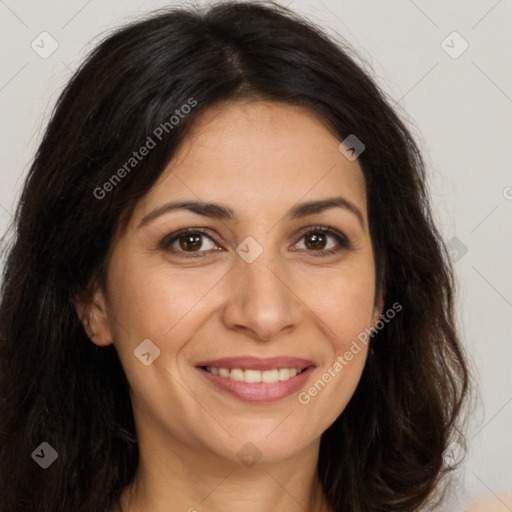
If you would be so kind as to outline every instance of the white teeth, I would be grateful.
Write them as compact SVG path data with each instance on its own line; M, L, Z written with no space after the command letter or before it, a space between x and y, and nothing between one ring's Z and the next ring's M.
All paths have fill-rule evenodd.
M274 370L270 370L262 371L262 382L267 383L274 383L279 381L279 371L276 369L272 369Z
M206 367L207 371L215 375L237 381L249 383L275 383L281 381L286 381L295 376L303 370L302 368L285 368L260 371L261 370L248 369L244 370L239 368L228 369L226 368Z
M235 368L231 370L229 376L231 380L240 381L244 381L244 371L238 368Z
M281 368L283 369L279 369L279 380L281 381L285 381L289 379L290 377L290 369L286 368Z
M219 375L222 377L229 377L230 373L229 369L223 368L219 368Z
M244 381L247 383L258 383L262 381L262 372L259 370L255 370L249 369L244 371Z

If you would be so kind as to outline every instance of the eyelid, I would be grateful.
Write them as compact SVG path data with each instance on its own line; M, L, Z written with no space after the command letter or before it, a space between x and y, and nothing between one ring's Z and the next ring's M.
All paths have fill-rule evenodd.
M164 249L168 249L172 244L182 236L200 234L210 239L214 244L218 245L217 241L213 237L207 233L208 228L191 228L187 227L187 228L180 229L164 236L159 243L159 247ZM204 250L199 252L205 252Z
M296 243L304 236L311 232L318 232L329 235L335 238L343 248L349 249L351 248L351 244L347 236L343 233L337 229L330 226L322 225L315 225L302 228L299 232L299 238ZM320 253L322 251L315 251ZM315 252L314 250L309 252Z

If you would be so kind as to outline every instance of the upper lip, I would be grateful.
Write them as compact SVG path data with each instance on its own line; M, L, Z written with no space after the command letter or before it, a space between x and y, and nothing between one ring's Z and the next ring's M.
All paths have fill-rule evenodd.
M261 358L249 356L242 356L238 357L228 357L201 361L195 364L199 367L231 368L250 369L261 370L261 371L274 369L287 368L306 368L311 366L315 366L312 361L300 358L284 356L280 356L267 358Z

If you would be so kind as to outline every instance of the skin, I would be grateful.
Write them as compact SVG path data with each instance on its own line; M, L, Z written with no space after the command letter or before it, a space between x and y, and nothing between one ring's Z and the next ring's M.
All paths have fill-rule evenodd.
M279 103L261 102L232 102L210 109L202 116L155 186L138 202L125 232L116 238L108 270L106 290L96 289L91 302L77 306L87 332L94 333L93 343L103 346L114 343L129 381L139 444L140 463L134 484L125 489L120 500L123 512L180 510L185 511L328 511L316 472L320 436L344 410L358 384L366 358L366 346L307 404L299 403L296 393L271 404L246 403L216 389L195 367L196 362L209 358L249 355L263 357L286 355L310 359L317 366L302 389L306 390L348 350L358 334L374 325L382 312L381 300L375 300L375 263L368 227L365 181L357 160L351 162L338 150L339 142L316 116L303 109ZM139 227L142 218L170 200L196 200L219 203L235 210L235 220L215 219L183 209L167 212ZM300 219L287 220L285 213L298 203L328 198L341 195L361 212L362 222L347 208L333 207ZM176 241L168 251L158 246L165 236L184 228L208 228L197 258L179 256L195 252ZM330 226L347 237L351 246L344 248L330 234L315 247L313 233L305 236L299 230L308 226ZM264 249L261 255L249 264L236 253L237 246L249 235ZM144 339L150 339L160 350L160 356L145 367L133 352ZM250 468L242 464L236 454L248 443L254 444L262 458ZM321 249L340 249L332 255L314 256Z

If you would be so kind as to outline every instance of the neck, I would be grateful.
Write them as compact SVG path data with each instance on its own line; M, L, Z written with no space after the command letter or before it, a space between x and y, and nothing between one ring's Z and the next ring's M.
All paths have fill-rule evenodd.
M214 453L197 450L174 440L164 447L154 438L143 438L139 440L139 464L134 482L123 491L120 502L122 512L165 512L170 509L191 512L212 512L221 510L225 512L259 512L263 510L282 510L288 512L332 512L323 495L321 483L316 470L318 460L319 440L287 459L274 462L263 458L253 466L246 466L239 461L228 460Z

